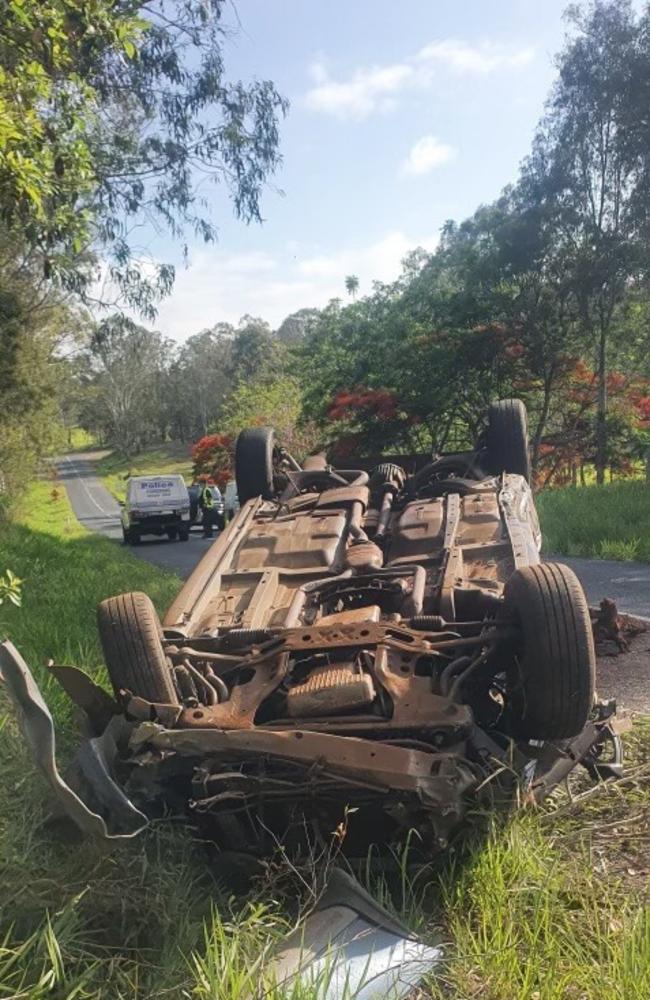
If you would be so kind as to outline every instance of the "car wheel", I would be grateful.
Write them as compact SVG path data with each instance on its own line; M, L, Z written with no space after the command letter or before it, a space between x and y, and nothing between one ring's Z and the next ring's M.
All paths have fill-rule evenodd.
M123 543L126 545L132 545L132 539L130 531L129 531L122 526Z
M584 728L593 705L596 661L589 610L582 586L572 570L562 564L544 563L525 567L514 572L505 586L503 612L508 617L513 617L520 629L512 665L508 671L508 696L513 732L520 738L549 740L569 738L578 734Z
M171 666L165 655L159 618L149 597L142 592L132 592L110 598L100 603L97 610L98 629L110 679L116 693L125 689L152 702L178 704Z
M274 430L269 427L257 427L241 431L237 439L235 458L237 490L241 504L252 498L260 496L270 499L273 494L273 470Z
M180 541L185 542L189 540L189 529L180 529L179 531L179 535Z
M167 536L170 541L174 541L177 539L178 535L178 530L175 528L171 528L173 529L168 529L167 534Z
M520 399L505 399L491 404L488 411L488 422L486 443L488 471L497 476L503 472L520 474L530 483L531 474L526 407Z

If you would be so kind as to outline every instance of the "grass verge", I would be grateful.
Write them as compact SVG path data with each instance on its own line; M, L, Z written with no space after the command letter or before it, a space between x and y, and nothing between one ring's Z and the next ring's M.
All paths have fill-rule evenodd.
M148 475L178 473L184 476L187 482L191 482L192 468L188 445L179 443L167 443L144 451L129 461L117 452L112 452L97 463L97 472L110 492L119 500L125 499L126 489L126 478L130 475Z
M160 822L131 844L108 848L86 841L75 841L47 822L49 793L37 774L0 690L0 754L4 767L0 798L0 998L19 1000L158 1000L183 997L198 1000L242 1000L260 987L263 957L290 924L300 890L284 866L269 869L266 879L251 895L234 899L221 887L219 864L183 825ZM412 882L405 857L394 907L425 938L446 940L446 958L440 974L413 997L464 1000L601 1000L605 995L643 1000L650 994L650 922L647 887L650 840L650 724L639 723L630 741L630 777L621 785L600 787L573 802L559 793L549 810L522 814L492 827L463 850L450 851L425 877ZM104 677L94 623L94 604L112 592L140 588L149 591L160 610L168 603L179 584L173 576L142 562L109 541L85 533L72 518L65 493L44 483L34 486L24 506L30 517L0 529L0 570L9 567L24 580L23 608L0 607L0 627L20 648L41 681L61 732L64 755L75 742L75 720L40 666L46 657L79 664ZM268 992L269 1000L310 1000L310 992ZM387 885L369 877L370 888L388 900ZM314 874L313 865L300 874L308 883Z
M537 496L537 504L544 540L544 551L571 556L580 556L609 559L650 561L650 485L637 480L617 482L600 486L571 487L544 491Z
M485 842L470 853L466 865L449 867L442 877L441 920L450 945L445 969L430 991L435 1000L480 998L484 1000L602 1000L605 996L639 1000L650 995L650 895L648 891L650 840L650 720L639 720L627 740L628 777L618 784L591 786L571 799L563 790L555 793L552 802L540 813L522 813L504 828L494 828Z

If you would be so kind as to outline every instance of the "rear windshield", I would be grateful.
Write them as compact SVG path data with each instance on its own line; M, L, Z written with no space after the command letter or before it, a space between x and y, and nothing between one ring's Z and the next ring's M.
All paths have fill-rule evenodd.
M163 503L168 501L179 502L187 502L188 498L187 490L182 476L161 476L133 479L129 482L128 495L131 503L141 503L154 502Z

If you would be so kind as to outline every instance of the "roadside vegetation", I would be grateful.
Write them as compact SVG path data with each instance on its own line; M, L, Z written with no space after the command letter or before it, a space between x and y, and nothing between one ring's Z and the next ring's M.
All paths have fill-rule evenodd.
M639 480L613 482L600 486L568 487L544 491L537 495L537 504L544 540L544 552L573 556L608 559L650 561L650 484Z
M183 825L161 821L131 844L106 848L78 839L69 828L48 818L51 795L36 772L7 701L0 689L0 750L7 779L0 788L0 996L22 1000L115 998L121 1000L156 1000L175 995L210 1000L244 1000L259 985L265 955L293 924L300 908L308 903L317 865L308 861L298 874L276 857L247 893L234 896L224 882L219 859ZM367 875L369 887L429 941L445 943L445 961L418 998L483 997L487 1000L601 1000L603 994L645 1000L650 989L650 922L647 857L650 850L650 722L640 721L628 741L628 776L620 785L574 790L574 801L558 791L548 810L521 813L508 822L496 822L416 877L405 856L397 861L397 875L387 883ZM94 604L107 595L127 589L144 588L162 612L180 584L174 576L139 560L107 540L86 533L74 520L64 491L43 480L31 487L22 517L3 529L2 557L22 581L22 606L0 605L0 626L27 658L44 690L60 734L60 755L65 761L79 738L75 716L42 665L47 658L80 664L106 683L94 621ZM269 991L270 1000L290 1000L292 994ZM300 991L292 1000L315 1000L309 991Z

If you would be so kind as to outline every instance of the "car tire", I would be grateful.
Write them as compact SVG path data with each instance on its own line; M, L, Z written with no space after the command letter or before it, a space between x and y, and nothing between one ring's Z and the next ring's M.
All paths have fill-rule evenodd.
M491 404L488 411L488 421L486 441L486 463L488 471L495 476L504 472L522 475L529 483L531 478L531 468L528 436L527 413L524 403L518 399L504 399Z
M110 679L116 694L123 690L130 690L133 694L155 703L178 704L171 666L165 655L159 618L149 597L141 592L131 592L106 599L97 606L97 618L99 634Z
M189 529L180 529L179 532L179 537L180 541L185 542L189 541Z
M274 430L270 427L257 427L244 430L238 435L235 454L236 479L238 496L241 504L252 498L261 496L267 499L272 498L274 490L273 481L273 457L275 442Z
M508 674L508 698L513 733L519 738L549 740L571 738L583 730L593 706L596 658L589 610L582 586L572 570L563 564L545 563L524 567L514 572L505 586L503 612L507 617L514 618L521 631Z
M132 545L132 539L130 531L129 531L122 526L123 544L128 545Z
M170 541L175 541L178 537L178 531L176 528L172 528L167 530L167 536Z

